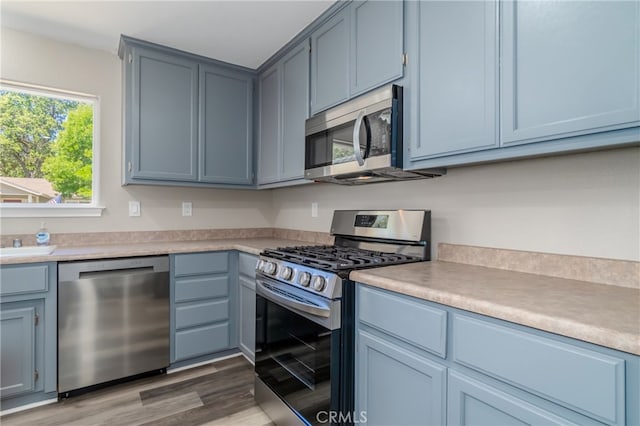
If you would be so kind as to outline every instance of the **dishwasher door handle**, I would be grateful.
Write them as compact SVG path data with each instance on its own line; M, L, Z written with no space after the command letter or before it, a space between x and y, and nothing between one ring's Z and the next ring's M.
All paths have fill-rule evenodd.
M122 276L127 275L127 276L145 274L150 274L154 273L154 267L142 267L140 268L121 269L104 271L82 272L78 273L80 279L113 278Z
M60 262L58 270L58 282L75 281L81 279L126 275L134 275L142 273L165 272L169 272L169 261L168 256L155 256L153 257L140 257L117 259L112 259L93 261L82 261Z

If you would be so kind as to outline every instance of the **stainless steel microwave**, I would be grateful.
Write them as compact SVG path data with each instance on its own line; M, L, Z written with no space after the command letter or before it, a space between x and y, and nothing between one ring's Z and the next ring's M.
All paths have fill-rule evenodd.
M305 122L305 179L352 185L397 180L420 179L442 175L444 170L403 171L403 87L396 85L390 85L361 96L311 117Z

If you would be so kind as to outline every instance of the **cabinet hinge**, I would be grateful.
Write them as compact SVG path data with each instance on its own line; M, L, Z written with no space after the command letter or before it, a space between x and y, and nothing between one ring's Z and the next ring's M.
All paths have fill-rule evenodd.
M408 55L406 52L402 54L402 63L405 67L408 63Z
M128 171L129 172L133 171L132 170L132 163L130 162L128 162L128 167L127 165Z
M37 312L34 316L34 325L37 326L39 325L39 315Z
M133 62L133 57L131 53L129 53L128 56L128 62L131 63Z
M38 380L39 378L39 374L38 370L35 370L34 373L34 382Z

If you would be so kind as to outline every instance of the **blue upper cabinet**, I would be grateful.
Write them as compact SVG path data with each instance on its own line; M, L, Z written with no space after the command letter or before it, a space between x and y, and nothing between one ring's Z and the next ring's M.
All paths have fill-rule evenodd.
M259 131L258 138L259 142L258 161L258 184L267 184L279 181L280 124L280 108L281 104L280 91L281 68L278 64L264 71L258 78L259 84L259 122L258 127Z
M311 34L311 113L314 114L365 92L402 77L404 70L403 60L404 46L403 41L404 19L403 13L404 1L383 1L352 1Z
M125 60L125 71L130 73L126 82L126 91L128 95L125 105L127 129L126 138L130 140L131 146L126 167L130 178L155 179L174 181L197 181L197 139L198 65L194 61L140 46L132 46Z
M354 1L351 6L350 16L351 26L350 58L351 62L350 73L350 96L354 96L377 87L386 82L390 82L403 76L403 1Z
M248 186L253 184L253 79L255 74L250 70L122 36L119 54L123 62L124 100L124 184L146 184L231 187Z
M497 1L429 1L425 2L410 2L407 6L407 23L411 33L409 60L412 66L408 72L412 89L408 96L410 102L408 112L413 127L408 137L411 149L411 158L420 159L490 148L498 146L498 115L497 94L498 76Z
M347 6L325 23L311 35L311 114L321 111L346 100L349 98L349 57L350 51L349 46L350 38L349 34L350 26L349 14L350 10Z
M640 122L640 2L634 1L579 2L511 1L502 3L502 41L503 63L501 88L502 112L502 144L506 146L638 126Z
M282 180L300 179L304 178L305 121L309 116L309 43L306 39L286 55L282 61L282 133L281 165L280 170Z
M238 184L252 184L252 147L253 143L252 124L253 77L248 73L240 73L209 65L199 65L200 83L200 99L199 166L199 181L204 182Z
M309 41L305 40L290 50L276 63L261 73L259 77L259 150L258 185L267 185L285 182L299 181L304 178L305 121L309 115Z
M405 2L405 40L409 58L405 80L405 167L409 169L444 167L637 144L640 139L640 3L636 1L571 2L529 1L441 1Z

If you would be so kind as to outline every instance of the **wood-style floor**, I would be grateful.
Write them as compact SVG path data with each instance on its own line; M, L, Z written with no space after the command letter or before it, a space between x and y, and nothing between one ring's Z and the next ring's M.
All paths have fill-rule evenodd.
M113 386L63 400L56 403L4 416L0 420L1 426L20 425L72 426L115 425L148 425L161 426L178 425L182 426L199 425L238 425L257 426L273 424L255 402L253 397L254 383L253 367L244 357L239 356L203 366L166 375L155 376Z

